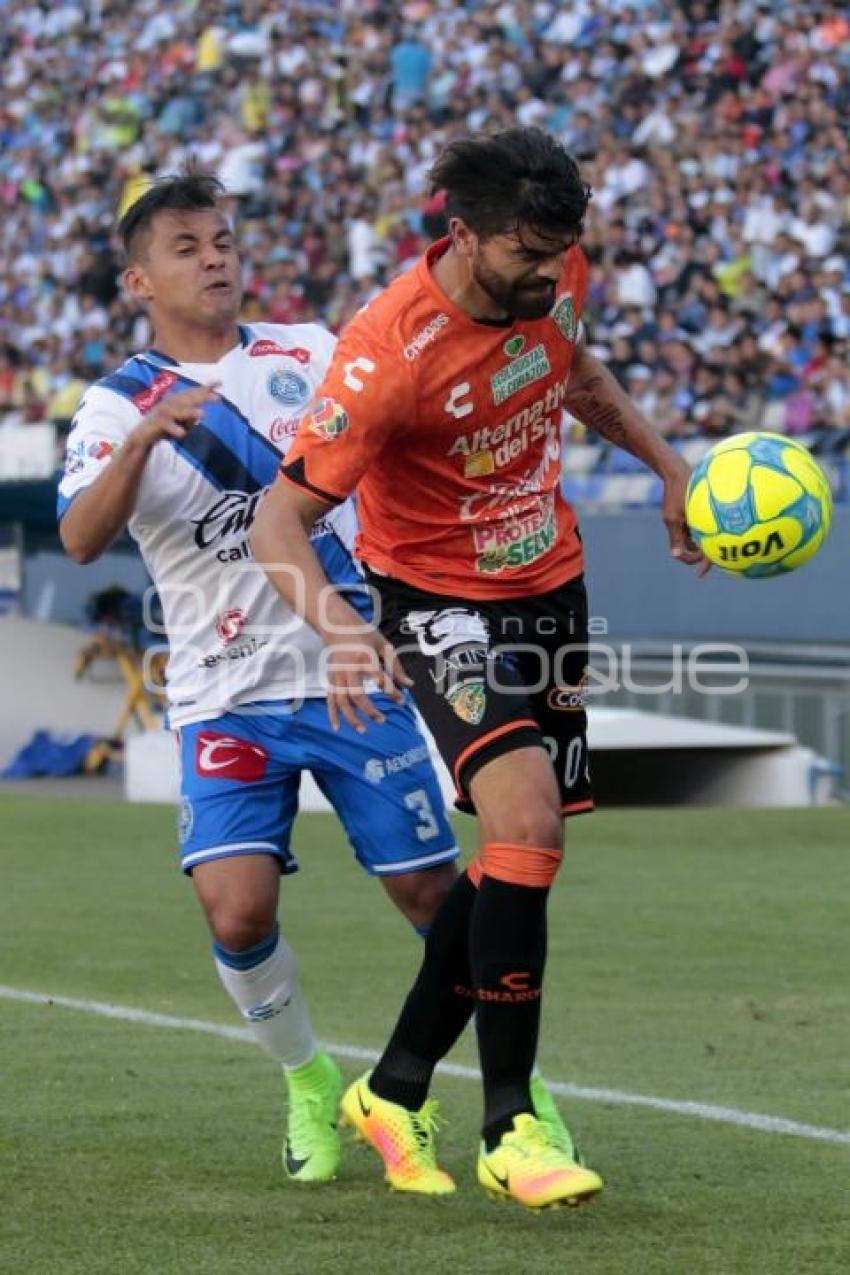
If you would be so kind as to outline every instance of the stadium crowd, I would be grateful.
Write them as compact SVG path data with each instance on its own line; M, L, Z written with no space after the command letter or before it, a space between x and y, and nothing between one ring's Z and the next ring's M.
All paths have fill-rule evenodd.
M396 5L373 0L137 0L132 6L101 0L0 0L0 202L0 419L68 423L84 385L145 341L144 321L121 294L114 218L155 174L173 170L190 154L217 171L227 187L245 251L246 319L321 320L337 330L382 283L409 264L442 229L442 215L425 176L439 145L458 132L533 123L556 133L577 156L594 190L584 242L593 266L588 338L660 429L672 437L717 436L757 426L807 437L823 455L839 455L850 441L850 26L845 5L800 1L610 0L414 0Z

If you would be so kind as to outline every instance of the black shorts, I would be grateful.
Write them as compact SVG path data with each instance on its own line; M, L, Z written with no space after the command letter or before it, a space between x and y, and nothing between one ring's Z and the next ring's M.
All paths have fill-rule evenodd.
M480 766L500 755L531 744L545 747L553 761L565 815L593 809L588 767L586 728L587 601L583 578L573 579L550 593L520 599L477 601L422 591L397 580L370 572L368 578L380 599L379 628L398 650L405 670L412 679L414 699L455 781L460 809L472 810L468 785Z

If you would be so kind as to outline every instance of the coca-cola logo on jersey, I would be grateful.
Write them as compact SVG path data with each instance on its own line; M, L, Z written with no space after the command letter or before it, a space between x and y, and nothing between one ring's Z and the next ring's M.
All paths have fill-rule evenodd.
M293 438L297 432L300 417L281 417L279 416L274 418L269 428L269 436L272 442L279 442L286 438Z
M199 549L205 549L226 538L245 534L252 525L262 493L258 492L250 495L245 492L224 492L200 518L191 520L195 526L195 543Z

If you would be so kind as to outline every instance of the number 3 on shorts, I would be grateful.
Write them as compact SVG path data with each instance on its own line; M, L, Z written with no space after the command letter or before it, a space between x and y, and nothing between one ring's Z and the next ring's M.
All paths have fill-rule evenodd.
M439 833L439 826L429 797L425 789L416 789L405 795L404 802L406 807L417 814L416 835L420 841L428 841Z

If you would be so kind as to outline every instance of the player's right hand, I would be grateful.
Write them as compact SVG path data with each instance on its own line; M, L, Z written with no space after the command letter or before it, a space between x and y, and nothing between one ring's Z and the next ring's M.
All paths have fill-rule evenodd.
M395 648L374 627L342 636L328 644L326 662L328 681L327 707L332 728L337 731L344 719L360 734L365 733L368 722L384 723L385 717L366 690L366 683L371 682L390 698L399 703L403 701L403 689L413 684L404 671Z
M216 389L220 382L215 382L205 386L201 386L167 396L143 417L132 436L136 442L148 450L162 439L182 440L201 421L204 405L218 400Z

